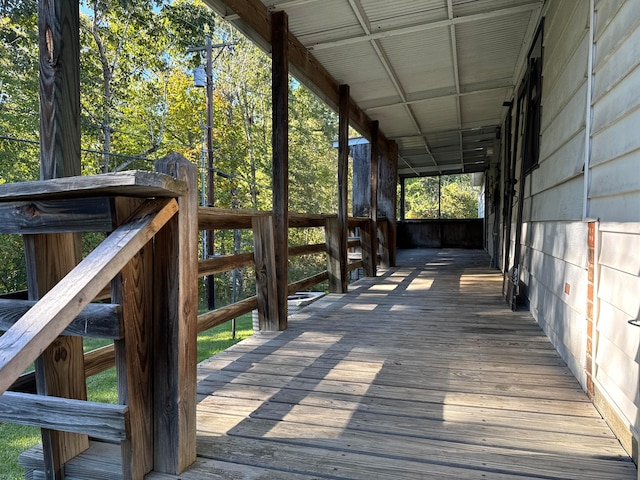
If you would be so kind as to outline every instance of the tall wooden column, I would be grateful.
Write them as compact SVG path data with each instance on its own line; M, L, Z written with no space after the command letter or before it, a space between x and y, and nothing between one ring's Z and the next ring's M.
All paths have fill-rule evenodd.
M347 248L348 234L347 230L348 214L348 158L349 152L348 139L349 117L349 97L350 93L348 85L339 85L339 127L338 150L338 207L337 220L327 222L327 235L329 271L329 288L331 293L346 293L348 289Z
M377 272L378 254L378 196L379 174L379 159L380 155L379 144L379 125L378 121L371 122L371 138L370 161L370 216L371 220L370 229L371 231L369 240L371 245L370 247L372 254L372 276L376 276Z
M80 116L79 3L62 0L40 0L38 6L40 90L40 176L43 180L67 176L80 176ZM29 294L31 299L39 299L70 271L80 260L80 240L74 234L25 235L25 245ZM59 337L41 356L36 362L36 379L39 394L86 400L86 389L82 343L82 337ZM42 429L42 436L46 478L51 479L64 479L63 464L88 448L88 436Z
M275 250L275 261L277 276L277 319L266 319L266 326L268 330L283 330L287 328L288 307L287 303L288 293L288 91L289 81L288 58L288 17L284 11L276 11L271 14L272 66L272 82L273 124L272 128L273 172L272 188L273 200L273 218Z
M391 267L396 265L396 216L397 194L398 156L397 144L394 142L389 142L380 168L379 177L379 207L381 212L387 219L386 232L383 239L383 245L382 264L386 267Z
M400 179L400 187L401 191L400 198L400 220L403 221L405 220L406 212L405 213L406 205L406 177L405 179L404 177Z

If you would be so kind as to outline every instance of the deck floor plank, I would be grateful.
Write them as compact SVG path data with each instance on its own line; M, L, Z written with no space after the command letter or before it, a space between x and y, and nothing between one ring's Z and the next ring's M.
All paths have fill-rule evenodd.
M291 318L287 332L257 335L202 363L199 368L198 451L202 458L282 472L281 479L295 474L313 478L603 479L635 479L636 469L566 366L528 312L511 312L500 297L501 277L486 267L487 259L483 252L445 251L413 251L399 258L401 267L387 271L377 279L365 279L351 286L348 294L327 296Z
M487 267L489 259L483 251L424 250L399 252L398 267L351 285L347 294L326 296L291 317L286 332L256 335L201 363L198 369L198 461L180 476L150 473L147 480L282 479L315 479L636 480L635 466L528 312L511 312L501 298L502 276Z

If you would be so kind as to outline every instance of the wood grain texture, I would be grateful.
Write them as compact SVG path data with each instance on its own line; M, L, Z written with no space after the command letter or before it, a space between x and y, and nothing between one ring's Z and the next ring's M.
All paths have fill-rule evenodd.
M200 277L228 271L235 269L244 268L254 264L254 253L242 253L244 254L222 256L204 260L199 260L198 265L198 274Z
M41 179L77 176L81 174L80 166L80 27L79 6L63 0L38 1L39 61L40 121L40 143Z
M256 297L260 331L280 331L280 323L278 303L279 292L277 278L279 274L277 269L276 258L274 223L272 217L257 217L253 219L254 227L254 252L256 287Z
M94 338L117 339L121 337L122 325L122 320L121 309L119 305L109 304L89 304L71 323L68 327L63 330L62 335L80 336ZM0 331L6 331L14 324L32 307L36 304L37 301L0 299Z
M47 1L38 1L38 19L40 154L40 180L46 180L81 175L80 144L80 28L79 5L61 0ZM60 338L52 345L45 349L36 363L36 373L39 393L86 400L86 387L82 370L82 339L67 337ZM33 245L37 251L27 251L31 300L39 299L79 262L80 237L54 235L49 237L33 237ZM46 469L48 478L64 479L63 464L88 447L88 437L42 429ZM59 271L47 270L51 258L55 258ZM38 286L32 288L37 276Z
M54 200L44 201L0 203L0 234L26 234L49 233L94 232L110 232L112 228L112 221L109 200L105 198L87 198L79 202L75 200Z
M198 207L198 230L205 230L245 229L251 229L251 221L254 216L260 216L269 215L271 212L237 209L229 209L206 207L201 207Z
M367 273L375 277L377 274L378 252L378 224L379 210L378 206L379 188L379 166L380 150L378 147L378 141L379 125L378 121L372 121L371 126L370 172L370 180L371 184L370 191L370 214L371 222L369 234L367 250L370 252L371 256L368 260Z
M103 439L119 441L125 439L129 430L128 419L128 407L121 405L112 405L71 399L11 392L5 392L0 398L0 421L40 427L55 430L80 433Z
M311 287L328 280L329 276L328 271L324 271L311 276L289 285L288 294L291 295L297 292L306 290Z
M111 282L112 300L121 305L124 322L122 339L115 342L115 361L117 370L119 403L129 407L130 434L121 442L123 473L124 478L138 479L142 480L145 474L153 469L154 438L153 433L153 367L154 351L153 296L153 246L150 241L128 262ZM121 197L115 199L115 224L123 223L141 204L143 200Z
M71 322L88 304L91 300L130 259L177 211L177 203L173 200L151 200L141 207L131 219L116 230L63 279L54 287L11 328L0 339L0 392L4 392L18 377Z
M332 293L345 293L347 288L348 281L347 272L347 249L346 230L341 222L337 218L328 220L325 229L325 233L327 249L327 267L329 278L329 291Z
M88 352L84 354L85 374L87 378L113 367L115 364L115 358L114 345L112 344Z
M198 270L197 243L198 219L197 168L178 154L172 154L156 162L156 171L170 175L189 187L186 194L178 199L180 214L171 220L156 236L154 246L154 322L155 327L154 390L154 436L157 440L154 450L154 470L169 473L180 473L196 460L196 413L197 312L198 308L197 287Z
M111 196L128 196L144 198L153 197L175 197L185 193L187 187L184 183L162 174L139 171L125 171L121 172L89 176L71 177L0 185L0 202L17 201L41 201L54 199Z
M378 204L379 216L383 216L387 219L386 226L380 229L383 234L381 241L382 249L383 247L382 266L387 267L395 266L396 234L397 229L396 224L397 182L397 167L398 163L397 148L396 144L390 154L383 155L379 166Z
M230 305L216 309L216 310L202 314L198 316L198 325L197 329L199 333L229 321L240 316L250 312L258 308L257 297L253 296Z
M289 257L291 257L306 255L321 253L326 253L326 246L325 242L320 244L302 245L289 247L288 252Z
M276 11L271 13L272 75L272 147L273 163L272 171L273 225L276 281L277 285L277 308L278 330L283 330L287 328L288 246L289 210L288 212L289 188L288 111L289 107L288 97L289 87L289 42L288 19L285 11Z
M180 476L151 472L149 480L178 480L317 478L388 479L409 478L521 480L525 479L636 480L636 468L528 312L511 312L500 299L501 275L488 268L488 256L482 251L446 250L400 251L398 267L380 271L380 277L358 280L345 295L329 295L308 306L291 320L289 330L275 334L256 335L201 363L198 372L198 460ZM79 478L115 480L119 461L117 447L97 443L66 467ZM22 456L22 464L42 469L41 453L36 449Z
M29 298L33 300L40 299L49 291L70 271L74 268L80 257L80 240L77 235L70 234L24 235L25 253ZM40 394L82 400L86 400L86 386L82 360L83 354L82 338L77 337L59 337L50 343L35 362L35 374L36 392ZM59 478L65 462L88 448L88 436L66 432L49 430L42 428L41 434L48 472Z

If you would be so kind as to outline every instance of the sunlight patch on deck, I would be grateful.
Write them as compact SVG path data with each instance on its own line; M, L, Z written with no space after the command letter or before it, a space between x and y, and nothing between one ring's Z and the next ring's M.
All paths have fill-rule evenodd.
M418 277L410 282L406 289L408 291L425 291L431 288L431 287L434 282L434 278L430 277L422 278Z
M477 292L477 288L490 288L492 292L495 290L496 286L502 283L502 277L497 274L488 274L464 274L460 276L459 285L460 292Z

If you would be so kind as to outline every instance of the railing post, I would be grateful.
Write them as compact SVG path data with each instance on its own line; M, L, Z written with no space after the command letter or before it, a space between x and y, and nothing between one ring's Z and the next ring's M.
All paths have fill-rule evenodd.
M378 226L380 237L379 245L380 251L380 263L382 267L387 268L391 267L391 260L389 238L389 223L387 219L383 221L378 222Z
M187 183L188 191L186 195L178 198L179 211L155 237L154 251L155 345L154 392L154 470L178 475L196 460L196 416L197 313L198 309L197 284L198 273L197 238L198 225L197 212L197 168L178 154L171 154L156 163L156 171L170 175Z
M336 218L331 218L326 221L325 230L327 253L327 268L329 276L329 289L330 293L346 293L348 288L347 255L347 243L346 232L341 221Z
M377 257L377 242L373 240L377 232L376 224L373 220L369 220L365 227L364 225L360 227L360 234L362 257L364 275L367 277L376 277Z
M123 318L124 339L115 341L115 355L118 383L119 404L129 405L130 438L121 444L123 473L123 478L140 479L153 469L153 368L154 363L153 304L153 245L149 243L125 266L111 284L112 302L121 305ZM125 221L143 201L138 199L120 197L115 199L115 220L118 225Z
M278 307L278 289L276 267L274 230L273 217L269 216L255 216L252 220L254 239L254 255L256 278L256 285L257 307L259 319L259 331L280 331L280 325Z

